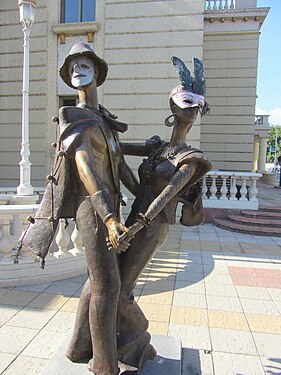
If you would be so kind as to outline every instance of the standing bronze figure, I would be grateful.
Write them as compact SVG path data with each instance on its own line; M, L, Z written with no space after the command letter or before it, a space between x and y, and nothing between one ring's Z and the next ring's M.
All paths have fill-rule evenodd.
M137 191L138 183L125 161L119 144L117 131L126 131L127 125L116 120L111 114L98 104L97 87L103 83L107 74L107 64L87 45L79 43L72 47L60 70L61 77L69 86L78 89L79 105L75 107L60 107L58 122L58 140L56 158L42 202L35 218L31 220L31 224L22 239L22 244L44 259L54 236L59 218L74 216L83 239L87 261L89 278L82 292L77 315L78 328L74 333L66 355L73 361L92 357L89 363L89 370L98 375L119 375L116 336L117 307L121 283L118 262L116 253L107 250L107 240L114 250L118 245L118 237L128 229L119 221L119 209L121 200L120 179L134 195ZM87 315L86 323L79 317Z
M61 77L69 86L78 89L80 104L76 107L63 107L59 110L57 151L53 169L41 204L35 218L30 218L30 225L21 238L21 243L37 254L44 261L53 238L59 219L74 217L83 238L87 260L89 278L84 285L77 312L75 326L66 355L72 361L90 359L88 369L97 375L139 374L144 363L157 355L150 342L147 320L134 299L134 289L139 276L146 265L167 238L169 224L174 224L177 205L180 201L183 205L180 222L184 225L198 225L203 219L203 211L199 181L210 170L212 165L201 151L186 145L185 139L199 112L203 115L209 108L204 99L205 85L202 62L194 58L194 78L179 57L172 60L180 75L181 84L173 89L169 97L172 114L164 123L173 127L170 141L166 142L155 136L143 144L119 144L118 133L127 130L127 125L120 122L104 108L98 104L97 87L103 83L107 74L107 65L104 60L100 59L88 45L77 43L71 50L60 70ZM125 226L119 220L119 209L121 200L120 180L136 197ZM139 167L140 185L124 159L123 154L148 156Z

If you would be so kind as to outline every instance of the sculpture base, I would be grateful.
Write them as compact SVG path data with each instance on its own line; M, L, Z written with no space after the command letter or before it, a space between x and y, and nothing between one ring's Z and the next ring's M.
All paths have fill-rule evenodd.
M147 361L142 370L140 375L180 375L181 371L181 343L179 339L173 337L152 335L151 343L157 351L157 355L153 361ZM58 375L89 375L91 374L87 369L87 362L75 363L68 360L65 356L66 347L70 339L70 334L69 334L57 351L40 373L40 375L51 375L49 374ZM130 372L126 372L127 375ZM136 374L133 371L132 374Z

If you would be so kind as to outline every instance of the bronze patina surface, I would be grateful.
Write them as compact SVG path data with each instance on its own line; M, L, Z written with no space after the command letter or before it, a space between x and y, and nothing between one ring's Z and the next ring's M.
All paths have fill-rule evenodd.
M173 128L170 140L166 142L155 136L142 144L119 143L118 132L126 131L127 125L119 121L98 103L97 86L104 82L107 72L107 66L104 60L100 59L88 45L79 42L71 50L60 70L61 76L68 85L78 90L80 104L76 107L62 107L59 112L57 127L57 149L54 164L40 208L20 240L23 244L44 260L51 244L60 218L74 217L84 242L89 277L83 288L79 303L74 330L66 354L71 361L89 360L88 369L97 375L139 374L144 363L155 357L156 353L150 342L147 319L134 299L134 289L139 276L149 261L167 238L169 225L174 224L177 205L183 203L180 223L187 226L198 225L203 219L203 209L199 181L213 166L201 151L186 145L185 139L199 112L203 114L209 109L203 97L205 86L202 63L195 59L195 76L191 78L187 69L180 59L173 57L173 62L179 72L181 85L172 90L169 99L172 113L164 123ZM119 213L121 199L120 181L136 196L125 226L120 222ZM139 183L125 161L124 154L146 156L139 168Z

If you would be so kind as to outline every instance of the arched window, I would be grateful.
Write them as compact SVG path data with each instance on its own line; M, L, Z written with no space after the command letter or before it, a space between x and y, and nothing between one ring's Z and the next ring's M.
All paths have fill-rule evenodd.
M61 10L62 8L61 17L61 22L64 23L79 22L94 21L95 19L95 0L62 0L62 5Z

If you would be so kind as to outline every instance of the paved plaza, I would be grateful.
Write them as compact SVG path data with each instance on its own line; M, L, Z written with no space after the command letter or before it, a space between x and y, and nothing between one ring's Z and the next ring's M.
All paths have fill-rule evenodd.
M139 281L136 291L136 298L150 322L149 331L153 334L174 336L182 340L183 352L182 375L228 375L237 374L242 375L281 374L281 237L265 237L242 234L226 231L208 224L188 229L179 225L171 227L168 241L148 266ZM63 281L33 286L0 289L0 375L38 375L73 326L80 292L86 276L82 276ZM280 190L275 189L274 195L279 198Z

